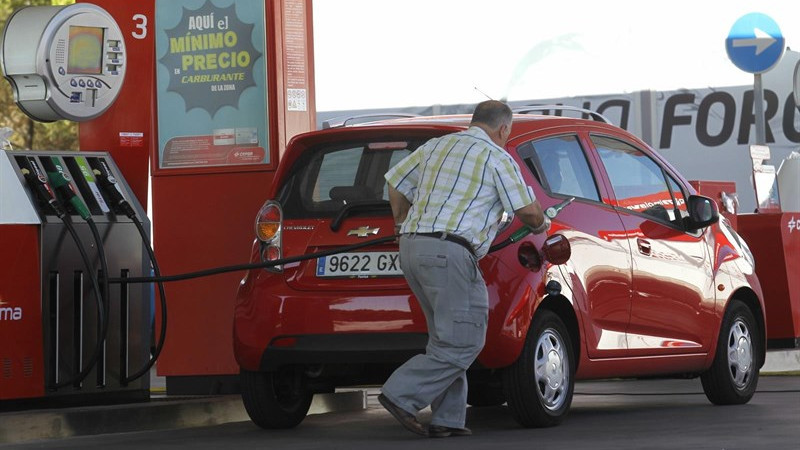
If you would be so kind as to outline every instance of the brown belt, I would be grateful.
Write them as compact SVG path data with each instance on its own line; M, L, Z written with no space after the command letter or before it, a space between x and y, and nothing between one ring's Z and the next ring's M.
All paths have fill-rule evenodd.
M447 241L455 243L462 246L466 249L474 256L476 256L475 251L470 243L464 238L457 235L444 232L434 232L432 233L412 233L418 236L430 237L439 239L443 239Z

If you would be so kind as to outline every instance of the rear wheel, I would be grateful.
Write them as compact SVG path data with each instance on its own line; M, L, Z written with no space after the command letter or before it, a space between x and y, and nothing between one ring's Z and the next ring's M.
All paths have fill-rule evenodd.
M553 311L541 310L536 314L529 331L521 354L517 361L504 372L504 388L508 405L516 421L526 427L547 427L559 424L566 418L572 401L574 386L575 359L569 334L563 322Z
M757 362L761 360L763 349L758 336L758 330L753 314L747 306L738 300L732 300L723 318L714 360L710 369L701 375L701 379L704 391L708 399L713 403L718 405L741 404L747 403L753 396L757 386L759 374Z
M308 389L306 377L302 372L293 370L283 370L276 372L252 372L241 369L240 376L242 397L245 408L252 421L259 426L266 429L283 429L295 427L304 419L309 409L314 394Z

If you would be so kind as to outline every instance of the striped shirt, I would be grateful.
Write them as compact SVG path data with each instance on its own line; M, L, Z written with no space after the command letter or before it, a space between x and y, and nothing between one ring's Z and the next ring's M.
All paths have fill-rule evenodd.
M532 189L525 184L518 165L506 151L494 144L484 130L478 127L471 127L467 130L431 139L393 167L385 175L387 182L411 202L410 210L401 228L401 233L414 233L445 232L466 238L472 244L478 258L485 256L496 234L498 225L504 211L510 213L532 203L535 199Z

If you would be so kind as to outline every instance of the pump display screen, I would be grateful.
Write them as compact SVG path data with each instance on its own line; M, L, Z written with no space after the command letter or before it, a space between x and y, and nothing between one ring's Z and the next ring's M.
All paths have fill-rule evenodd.
M102 74L102 67L104 29L99 27L74 26L70 26L68 46L68 51L67 72L71 74Z

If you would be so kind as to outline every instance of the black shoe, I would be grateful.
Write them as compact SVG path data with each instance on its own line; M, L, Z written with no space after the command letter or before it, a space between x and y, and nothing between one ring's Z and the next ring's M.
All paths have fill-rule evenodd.
M400 423L404 427L408 430L416 434L423 436L428 436L428 433L421 423L418 422L415 416L409 413L393 403L386 397L382 394L379 394L378 400L382 406L394 416Z
M454 436L456 437L461 436L472 436L472 431L468 428L454 428L443 426L433 425L428 426L428 436L432 438L440 438Z

